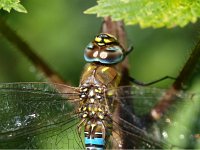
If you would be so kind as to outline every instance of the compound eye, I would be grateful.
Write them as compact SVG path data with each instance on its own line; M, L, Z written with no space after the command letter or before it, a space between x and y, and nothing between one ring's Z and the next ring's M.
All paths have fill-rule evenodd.
M112 46L108 47L105 49L112 52L113 51L114 52L119 51L123 53L123 49L118 46Z

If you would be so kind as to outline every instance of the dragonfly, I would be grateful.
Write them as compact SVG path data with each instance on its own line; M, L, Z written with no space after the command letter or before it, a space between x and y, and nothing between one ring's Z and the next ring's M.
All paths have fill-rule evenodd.
M162 148L172 148L180 145L173 144L172 138L168 130L168 126L177 129L184 128L176 136L176 140L185 141L190 144L184 145L184 147L191 147L198 141L199 125L198 109L199 105L198 102L199 95L181 92L174 94L175 104L171 106L163 117L157 121L152 121L147 114L151 111L151 109L159 100L162 96L166 94L166 90L136 85L119 86L121 78L121 72L120 67L121 63L132 50L125 51L116 38L110 34L102 33L95 37L95 39L87 45L84 54L84 59L88 62L85 67L81 78L79 87L74 87L62 84L42 82L0 83L0 148L18 148L22 149L33 148L57 148L80 149L106 149L108 148L121 149L127 148L132 149L145 148L149 149ZM182 123L180 124L173 120L174 113L178 112L180 105L187 106L192 105L197 107L193 123L195 122L196 126L195 130L192 130ZM116 117L116 109L120 109L121 115ZM132 103L134 108L126 105L127 102ZM180 117L184 119L184 115Z

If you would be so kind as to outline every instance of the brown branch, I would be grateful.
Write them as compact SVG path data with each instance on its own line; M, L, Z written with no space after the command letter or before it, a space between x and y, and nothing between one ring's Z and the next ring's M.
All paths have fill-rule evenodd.
M127 52L127 45L126 38L126 34L124 29L124 25L122 21L112 21L110 17L105 17L104 20L102 27L102 32L107 33L114 35L118 39L120 43L124 48ZM122 63L121 65L120 63L122 71L123 75L122 73L122 78L121 85L126 85L130 83L128 79L129 74L128 72L128 68L129 64L128 63L128 59L126 58Z
M173 102L175 102L174 98L176 93L180 92L181 89L182 91L182 85L186 85L187 82L191 80L194 74L197 69L196 69L199 63L200 57L200 40L199 40L194 49L188 60L181 71L177 78L171 87L161 99L160 103L159 103L152 109L151 114L150 114L153 120L156 120L160 118L170 106Z
M127 50L126 35L124 28L124 25L122 21L112 21L110 17L105 17L104 20L102 27L102 32L107 33L114 35L118 39L120 43L124 48L126 50ZM119 120L125 120L130 123L133 123L129 116L124 110L121 105L117 105L113 114L113 120L123 127L123 123ZM130 84L129 77L129 70L128 66L129 66L127 57L119 66L121 68L122 72L122 76L121 80L120 85L128 85ZM116 139L117 139L123 143L121 148L124 149L131 148L133 147L126 147L131 144L126 143L128 138L133 138L131 137L127 137L129 136L124 134L118 129L114 129L114 131L112 134L115 140ZM129 106L132 106L132 103L129 98L129 100L125 100L126 104L124 102L123 105L128 106L127 109L130 108L129 112L133 109ZM112 148L117 149L119 145L113 145ZM120 119L121 118L123 119Z
M51 82L60 83L64 83L64 81L56 72L51 69L50 68L34 51L18 34L17 36L17 33L7 25L5 21L0 18L0 32L7 40L18 48L33 64L36 68L44 74Z

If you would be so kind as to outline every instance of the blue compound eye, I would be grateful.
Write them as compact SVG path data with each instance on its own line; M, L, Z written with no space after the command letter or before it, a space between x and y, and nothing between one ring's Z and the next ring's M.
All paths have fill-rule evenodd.
M106 50L111 51L121 51L122 52L123 51L122 48L121 48L118 46L110 46L112 47L107 47Z

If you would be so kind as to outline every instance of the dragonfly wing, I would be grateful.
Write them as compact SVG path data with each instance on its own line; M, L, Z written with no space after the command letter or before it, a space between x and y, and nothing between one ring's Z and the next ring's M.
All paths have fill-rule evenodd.
M152 138L152 141L156 141L159 143L153 142L157 145L161 145L158 143L172 147L173 146L177 146L181 148L194 148L199 139L194 137L198 137L200 129L198 127L200 119L200 105L199 94L188 93L180 92L173 95L173 102L170 106L164 113L162 117L158 120L153 120L150 116L152 108L158 103L162 100L163 96L166 96L167 89L160 89L147 87L135 86L123 86L116 89L111 89L107 91L108 99L113 101L117 101L119 105L120 109L120 117L122 122L118 123L121 128L125 133L131 137L135 136L142 137L144 142ZM129 138L125 141L128 143L134 143L133 139ZM124 127L124 125L128 126L129 128ZM130 132L130 128L134 129L134 132L132 129ZM122 121L126 119L126 122ZM194 128L192 127L197 126ZM136 129L139 128L140 130Z
M113 119L113 132L112 136L113 140L110 141L113 141L112 146L116 149L120 149L118 148L125 149L161 149L168 146L165 142L159 141L154 140L152 136L151 138L148 133L143 129L141 129L126 121L121 118L119 118L120 124L116 122Z
M1 129L0 138L0 148L40 148L42 147L47 148L63 148L64 144L63 143L68 143L66 148L69 148L70 138L72 135L77 134L76 127L78 120L78 115L75 110L76 110L79 95L76 88L71 87L63 85L56 84L42 83L7 83L3 84L0 84L0 114L1 112L0 121L0 131ZM75 145L80 145L80 138L78 138L79 143ZM60 139L65 139L64 142ZM58 146L60 142L61 143L60 147Z

